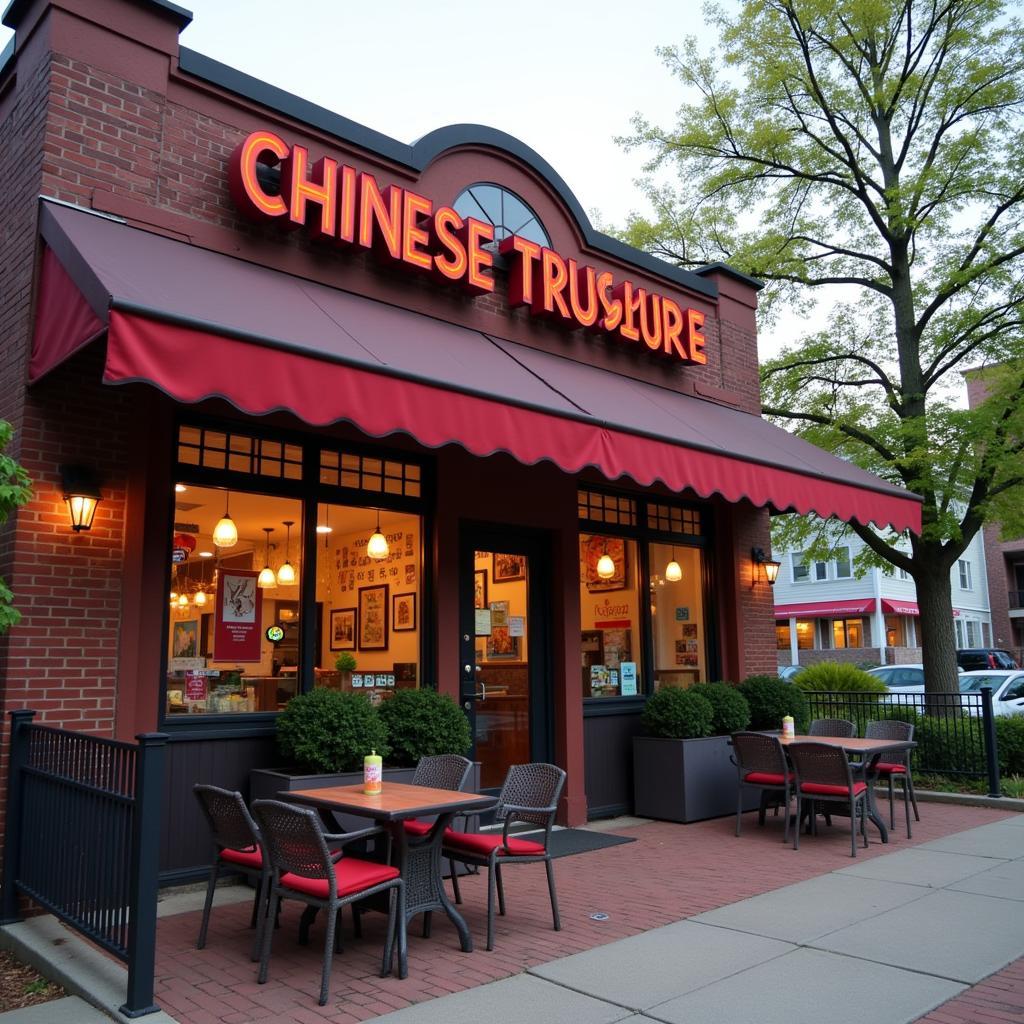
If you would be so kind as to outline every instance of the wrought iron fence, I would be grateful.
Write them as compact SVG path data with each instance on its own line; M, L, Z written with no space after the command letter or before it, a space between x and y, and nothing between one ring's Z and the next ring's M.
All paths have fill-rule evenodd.
M988 779L990 795L1000 796L998 760L990 687L984 687L978 692L947 694L901 693L895 690L884 694L850 692L806 692L811 718L841 718L854 722L858 736L863 736L869 720L895 720L911 722L915 725L914 741L918 744L912 755L913 770L919 772Z
M18 898L25 895L128 965L127 999L120 1012L133 1018L159 1010L153 1001L158 855L165 735L141 733L134 744L33 724L34 711L12 711L2 904L2 923L19 920Z

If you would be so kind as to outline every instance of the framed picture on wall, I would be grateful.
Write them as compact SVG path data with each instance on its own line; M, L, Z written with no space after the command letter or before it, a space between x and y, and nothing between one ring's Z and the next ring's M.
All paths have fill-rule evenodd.
M387 650L388 644L389 584L363 587L358 589L358 646L360 650Z
M486 652L488 660L506 660L517 661L521 660L521 636L510 636L508 626L494 628L486 641Z
M172 634L172 658L194 658L198 656L198 620L191 619L174 623Z
M357 623L357 608L351 608L333 609L330 614L330 649L333 651L352 650L356 649Z
M525 580L526 576L526 556L495 552L492 555L492 581L495 583Z
M482 609L488 607L488 582L486 569L480 569L474 571L474 581L475 585L474 594L474 609Z
M612 591L625 589L628 571L626 541L621 538L602 536L588 536L580 540L582 569L588 592L593 593ZM611 558L614 565L614 573L610 578L604 579L597 574L598 561L606 552Z
M411 593L392 595L392 628L395 632L406 631L412 631L416 629L416 593Z

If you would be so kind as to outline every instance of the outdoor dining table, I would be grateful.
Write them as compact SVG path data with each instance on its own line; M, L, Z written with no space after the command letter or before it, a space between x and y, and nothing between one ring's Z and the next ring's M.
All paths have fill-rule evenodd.
M873 782L875 777L874 766L882 759L883 755L908 752L917 746L913 740L890 740L849 737L838 737L802 735L795 735L791 737L779 737L784 749L792 743L818 743L842 748L849 755L859 755L863 760L865 779L868 783L867 798L868 816L878 829L883 843L888 843L888 829L878 811L875 799Z
M360 784L307 790L289 791L281 794L281 798L317 809L328 832L336 831L334 812L369 818L381 825L391 835L393 863L399 870L405 885L406 921L419 914L442 909L455 926L463 952L473 952L472 938L467 925L446 894L443 883L441 864L442 841L445 830L457 814L477 814L494 806L497 797L384 781L380 794L366 794ZM407 819L435 816L436 820L425 835L411 835L403 825Z

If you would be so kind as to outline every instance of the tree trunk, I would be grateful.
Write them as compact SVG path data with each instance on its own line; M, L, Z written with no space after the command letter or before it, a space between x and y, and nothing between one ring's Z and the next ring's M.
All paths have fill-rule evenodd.
M938 550L929 552L930 545L923 544L915 578L920 615L919 620L926 693L959 693L959 688L949 571L940 555L941 545L934 545Z

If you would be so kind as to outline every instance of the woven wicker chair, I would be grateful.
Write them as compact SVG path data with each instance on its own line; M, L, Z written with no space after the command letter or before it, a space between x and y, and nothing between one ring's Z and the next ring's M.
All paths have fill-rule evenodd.
M251 924L256 930L251 956L253 962L258 959L264 917L260 905L269 893L269 866L257 826L250 813L241 794L210 785L195 784L193 790L210 828L213 853L197 948L205 948L216 882L222 871L241 872L256 887Z
M895 828L893 783L896 778L901 782L905 807L906 827L908 839L912 836L910 813L910 807L912 802L915 820L920 821L910 766L910 751L889 754L885 760L879 760L872 769L879 779L887 781L890 811L890 827ZM913 740L914 724L895 720L869 721L865 730L865 738L891 740Z
M856 830L858 815L864 846L868 845L866 828L867 806L867 784L854 778L852 768L843 749L829 744L801 742L788 744L787 752L793 764L796 775L797 825L794 831L794 849L799 849L799 843L802 800L807 799L816 802L849 804L850 814L851 856L856 857Z
M462 790L468 779L472 768L472 762L466 758L455 754L443 754L423 757L418 761L411 785L458 791ZM422 836L428 834L434 823L414 819L409 819L403 823L406 831L410 836Z
M553 869L548 843L560 796L566 780L566 773L556 766L543 763L510 766L494 811L495 823L505 823L501 834L446 832L443 842L443 853L449 859L455 901L460 904L461 896L455 862L488 868L487 950L494 949L494 895L497 888L499 914L506 915L505 898L501 873L503 867L510 864L543 862L546 869L554 931L561 929ZM509 826L516 821L530 823L544 828L542 841L509 837Z
M788 842L790 800L794 777L788 765L782 745L777 737L756 732L739 732L732 735L733 759L738 771L738 790L736 824L736 836L740 837L744 786L754 786L765 794L769 793L781 797L785 820L783 842ZM762 800L759 816L759 824L764 825L765 804Z
M397 941L400 979L407 976L407 965L404 887L396 867L344 855L344 846L380 833L381 829L374 827L349 833L325 834L315 810L272 800L258 800L253 802L253 811L259 823L271 867L270 894L264 921L258 981L262 985L267 979L273 929L267 924L283 898L299 900L309 906L326 910L326 930L319 1004L325 1005L328 997L330 968L335 946L337 920L343 906L380 893L388 893L389 916L381 970L382 978L390 972ZM341 849L341 856L328 850L327 842Z
M842 719L815 719L811 723L807 734L812 736L850 738L856 736L856 727L854 722Z

